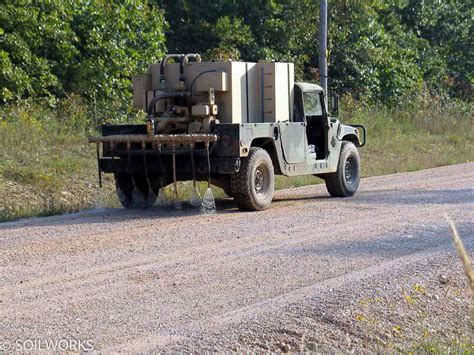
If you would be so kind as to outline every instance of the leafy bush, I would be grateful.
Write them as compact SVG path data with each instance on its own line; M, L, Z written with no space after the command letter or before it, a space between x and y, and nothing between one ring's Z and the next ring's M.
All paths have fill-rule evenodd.
M395 105L402 97L421 90L425 81L433 95L447 94L468 100L472 98L474 84L473 77L474 38L470 33L474 32L473 11L467 1L428 2L413 0L375 0L357 1L335 0L329 2L329 83L332 90L340 94L349 93L357 99L369 104L380 103ZM168 49L173 52L207 52L216 59L228 58L254 61L261 60L290 61L296 63L296 73L299 80L318 80L318 29L319 7L317 1L303 0L262 0L242 1L224 0L211 2L207 0L159 0L159 4L165 10L166 18L170 25L166 34Z
M7 1L0 4L0 99L4 102L33 96L40 97L63 97L68 93L78 93L108 109L113 109L126 115L131 99L131 75L146 68L148 63L156 61L165 54L164 35L165 24L162 11L157 7L144 0L131 2L113 1L89 1L83 0L71 2L54 0L50 1Z
M58 99L78 94L93 107L95 123L106 120L123 120L137 114L131 107L131 76L164 56L166 50L177 53L200 52L208 59L287 61L296 63L297 80L314 81L319 80L318 63L318 28L319 8L317 0L251 0L247 1L171 0L104 1L96 0L60 1L6 0L0 3L0 102L7 103L30 97L43 97L55 108ZM331 90L340 94L347 94L368 105L381 103L393 107L400 101L427 88L431 96L441 98L447 95L471 102L474 91L474 35L473 9L468 1L460 0L442 2L410 0L372 0L360 1L334 0L329 3L329 84Z

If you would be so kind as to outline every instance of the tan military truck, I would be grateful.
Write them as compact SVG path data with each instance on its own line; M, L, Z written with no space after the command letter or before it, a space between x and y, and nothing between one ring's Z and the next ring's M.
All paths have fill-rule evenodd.
M127 125L102 125L102 136L90 138L98 147L99 173L114 173L119 201L127 208L137 208L153 205L162 188L179 180L207 181L222 188L242 210L263 210L269 206L273 198L275 175L293 176L304 175L315 175L324 179L330 196L339 197L352 196L357 190L360 178L360 159L357 148L365 145L366 129L359 125L342 125L337 118L338 104L337 97L332 97L330 113L326 106L327 98L321 87L315 84L294 82L294 65L290 63L261 62L257 63L228 61L222 62L203 62L198 54L167 55L160 63L150 65L148 73L133 77L134 106L148 112L145 124Z

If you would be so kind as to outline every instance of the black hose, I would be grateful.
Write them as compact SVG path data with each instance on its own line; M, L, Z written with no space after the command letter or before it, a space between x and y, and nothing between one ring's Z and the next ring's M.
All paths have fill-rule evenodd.
M217 72L217 69L211 69L213 70L208 70L201 72L195 77L191 83L190 87L190 91L192 94L193 90L193 87L197 79L201 76L207 73L216 72Z
M159 101L163 99L172 98L180 98L185 96L186 94L183 92L177 92L175 93L167 93L160 95L154 97L149 104L147 112L149 116L152 116L154 112L155 104Z
M165 58L161 61L160 68L160 79L161 83L166 81L165 76L165 68L167 60L171 58L179 58L180 62L180 78L183 77L184 79L184 69L183 58L186 56L183 54L172 54L165 56Z
M179 58L180 68L180 72L179 81L183 82L183 84L185 80L184 71L184 65L185 59L186 57L181 55Z
M209 142L206 142L205 145L207 158L208 172L208 188L210 188L211 182L211 164L210 157L209 146Z
M200 54L186 54L184 60L185 64L187 64L189 60L189 58L195 58L193 59L197 62L201 62L201 58Z
M164 67L166 59L166 57L161 61L160 68L160 83L164 83L166 81L164 71Z

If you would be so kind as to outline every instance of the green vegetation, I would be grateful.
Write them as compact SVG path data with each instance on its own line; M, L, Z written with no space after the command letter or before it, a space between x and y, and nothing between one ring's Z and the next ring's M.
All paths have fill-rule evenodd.
M131 106L131 75L141 71L150 63L158 61L167 52L200 52L207 59L273 60L295 62L298 80L318 81L318 28L319 2L314 0L218 0L59 1L5 0L0 3L0 196L0 220L70 211L96 206L116 204L110 177L105 180L105 193L99 193L96 184L95 150L86 143L86 135L103 122L127 122L140 116ZM365 124L369 130L369 143L362 151L364 176L414 170L472 160L474 64L473 9L470 1L368 0L364 1L330 0L329 57L330 90L344 96L341 120ZM316 177L277 180L278 188L321 182Z
M165 52L185 53L194 52L204 53L207 59L226 59L290 61L296 63L298 79L318 80L318 33L319 0L250 0L246 1L224 0L215 1L205 0L71 1L49 0L37 1L27 0L19 1L5 0L0 5L0 100L6 103L33 96L53 99L73 93L80 94L99 110L98 119L124 119L129 112L130 96L130 76L163 56ZM334 0L330 2L329 37L329 72L331 89L340 94L350 93L355 99L371 104L396 104L400 97L413 94L426 85L431 95L456 97L468 100L472 99L474 79L474 20L474 10L470 0L436 1L398 0L366 0L362 1Z
M393 104L403 95L408 95L421 89L425 82L433 95L448 95L465 98L473 94L474 72L472 59L474 54L473 22L474 10L469 0L444 1L395 0L366 0L362 1L332 0L329 4L329 73L331 89L339 94L350 93L359 100L372 104L376 103ZM222 0L218 1L198 0L160 0L160 6L165 10L165 17L170 25L166 33L168 49L172 52L197 52L206 53L207 58L290 61L296 64L298 78L306 81L318 79L318 36L319 0L260 0L244 1Z
M453 285L450 292L444 292L431 283L423 284L416 284L399 287L400 292L394 293L389 297L385 295L381 297L365 297L357 300L358 309L354 313L353 318L361 333L371 336L373 340L374 352L405 354L444 354L448 353L461 354L471 353L473 346L470 335L470 322L461 322L461 316L466 313L459 302L450 302L450 298L457 298L467 293L463 286ZM442 309L444 313L436 315L438 322L445 317L455 316L457 324L439 332L433 328L433 316L432 311ZM434 305L433 294L437 295L442 292L446 294L437 296L443 299L443 306ZM388 308L392 314L404 315L387 317L385 313Z
M88 109L78 97L63 100L54 110L43 104L27 101L0 111L0 139L2 143L0 149L0 221L38 215L47 215L77 210L104 203L104 196L98 192L93 174L97 170L93 149L87 142L85 137L88 118L86 114Z
M53 106L58 98L62 98L71 93L79 94L87 100L99 120L124 119L131 110L131 75L146 68L149 63L158 61L165 53L164 32L165 24L162 11L158 7L149 5L147 1L63 1L59 0L45 1L8 1L0 3L0 101L6 103L29 97L46 97Z

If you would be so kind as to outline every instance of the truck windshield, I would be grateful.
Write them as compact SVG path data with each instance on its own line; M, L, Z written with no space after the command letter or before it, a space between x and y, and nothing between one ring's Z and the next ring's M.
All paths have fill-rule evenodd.
M305 116L322 116L322 109L321 105L319 92L315 91L310 91L306 92L303 92L303 104L304 108Z

